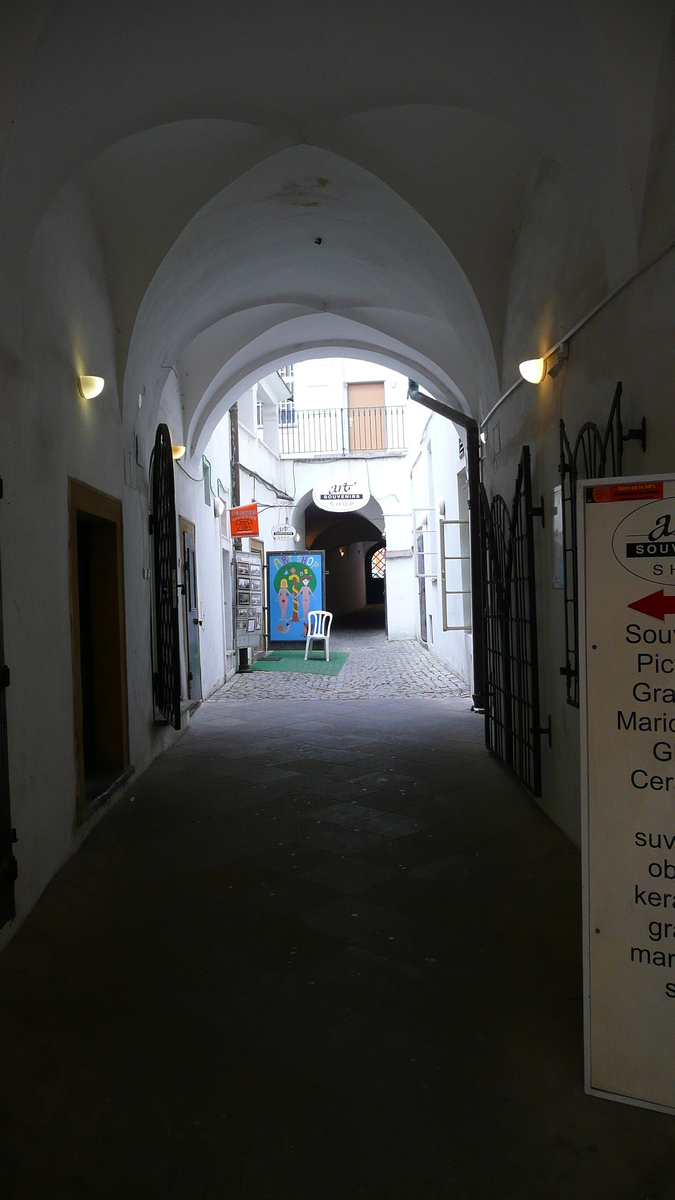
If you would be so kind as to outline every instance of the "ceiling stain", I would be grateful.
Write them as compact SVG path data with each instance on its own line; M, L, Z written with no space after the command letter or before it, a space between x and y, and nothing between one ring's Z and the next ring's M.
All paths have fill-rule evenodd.
M303 181L287 180L275 194L272 198L276 199L289 206L311 208L320 206L322 199L322 195L330 182L329 177L319 176L308 176Z

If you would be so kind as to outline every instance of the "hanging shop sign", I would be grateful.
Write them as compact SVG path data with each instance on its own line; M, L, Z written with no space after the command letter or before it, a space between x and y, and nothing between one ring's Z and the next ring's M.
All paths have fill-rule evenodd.
M267 575L269 626L269 645L294 644L303 645L308 633L308 619L310 610L325 610L325 574L324 551L308 553L267 553Z
M296 531L295 527L290 524L280 524L272 528L272 537L279 540L286 540L295 538Z
M355 478L347 477L343 479L326 479L314 487L312 495L313 503L321 509L331 512L338 512L355 511L364 507L370 499L370 491L367 484L359 483Z
M675 475L650 478L607 480L578 484L581 701L586 1090L595 1095L675 1114L675 739Z
M232 537L245 536L252 536L257 537L259 533L258 508L257 504L251 504L230 509L230 532Z

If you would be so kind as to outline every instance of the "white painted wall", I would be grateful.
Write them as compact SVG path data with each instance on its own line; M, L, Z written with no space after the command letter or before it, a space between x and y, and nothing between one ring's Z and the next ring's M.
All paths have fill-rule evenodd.
M416 526L426 518L428 532L424 534L425 556L425 570L434 576L425 580L427 615L427 643L429 651L446 663L470 686L472 679L472 637L470 632L444 630L442 562L441 512L443 508L447 520L468 519L468 485L465 456L460 457L460 436L452 422L435 413L429 412L411 471L412 506L416 514ZM469 554L468 526L446 526L446 589L448 593L470 588L469 563L450 560L450 556ZM471 625L470 596L454 597L448 595L446 604L448 625ZM420 636L420 616L418 603L416 630Z

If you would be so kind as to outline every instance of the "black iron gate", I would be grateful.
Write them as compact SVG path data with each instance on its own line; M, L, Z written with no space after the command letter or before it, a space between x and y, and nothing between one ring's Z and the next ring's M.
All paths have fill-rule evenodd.
M9 685L9 669L5 664L2 613L2 589L0 580L0 927L15 916L14 884L17 874L17 864L12 852L12 847L15 837L11 824L9 785L6 704L6 690ZM0 479L0 498L2 498L2 483Z
M640 443L643 453L646 452L646 418L643 417L639 428L624 432L621 417L622 383L618 381L604 435L595 423L587 422L582 426L572 447L566 432L564 421L560 420L560 463L562 518L564 611L566 660L560 672L566 679L567 703L574 707L579 707L577 524L577 481L622 475L624 443L635 440Z
M490 503L481 484L481 536L483 559L483 600L485 679L485 734L487 748L513 770L534 796L541 796L541 734L546 733L550 741L550 723L542 730L540 723L540 713L533 521L536 516L544 520L543 499L540 507L533 508L529 446L523 446L511 510L499 494Z
M160 424L157 429L152 462L152 498L153 510L150 520L150 529L154 543L155 646L156 664L153 680L156 707L163 718L177 730L181 727L180 635L179 628L178 593L177 535L173 459L170 434L166 424Z

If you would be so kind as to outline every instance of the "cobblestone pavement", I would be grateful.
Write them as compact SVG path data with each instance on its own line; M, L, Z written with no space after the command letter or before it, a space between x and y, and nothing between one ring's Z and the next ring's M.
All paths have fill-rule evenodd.
M235 676L213 699L219 699L226 695L239 700L266 700L288 696L291 678L293 699L358 700L373 698L444 697L470 697L470 687L417 641L388 641L384 630L356 629L337 630L331 638L331 651L349 651L349 658L337 677L311 675L257 672Z

